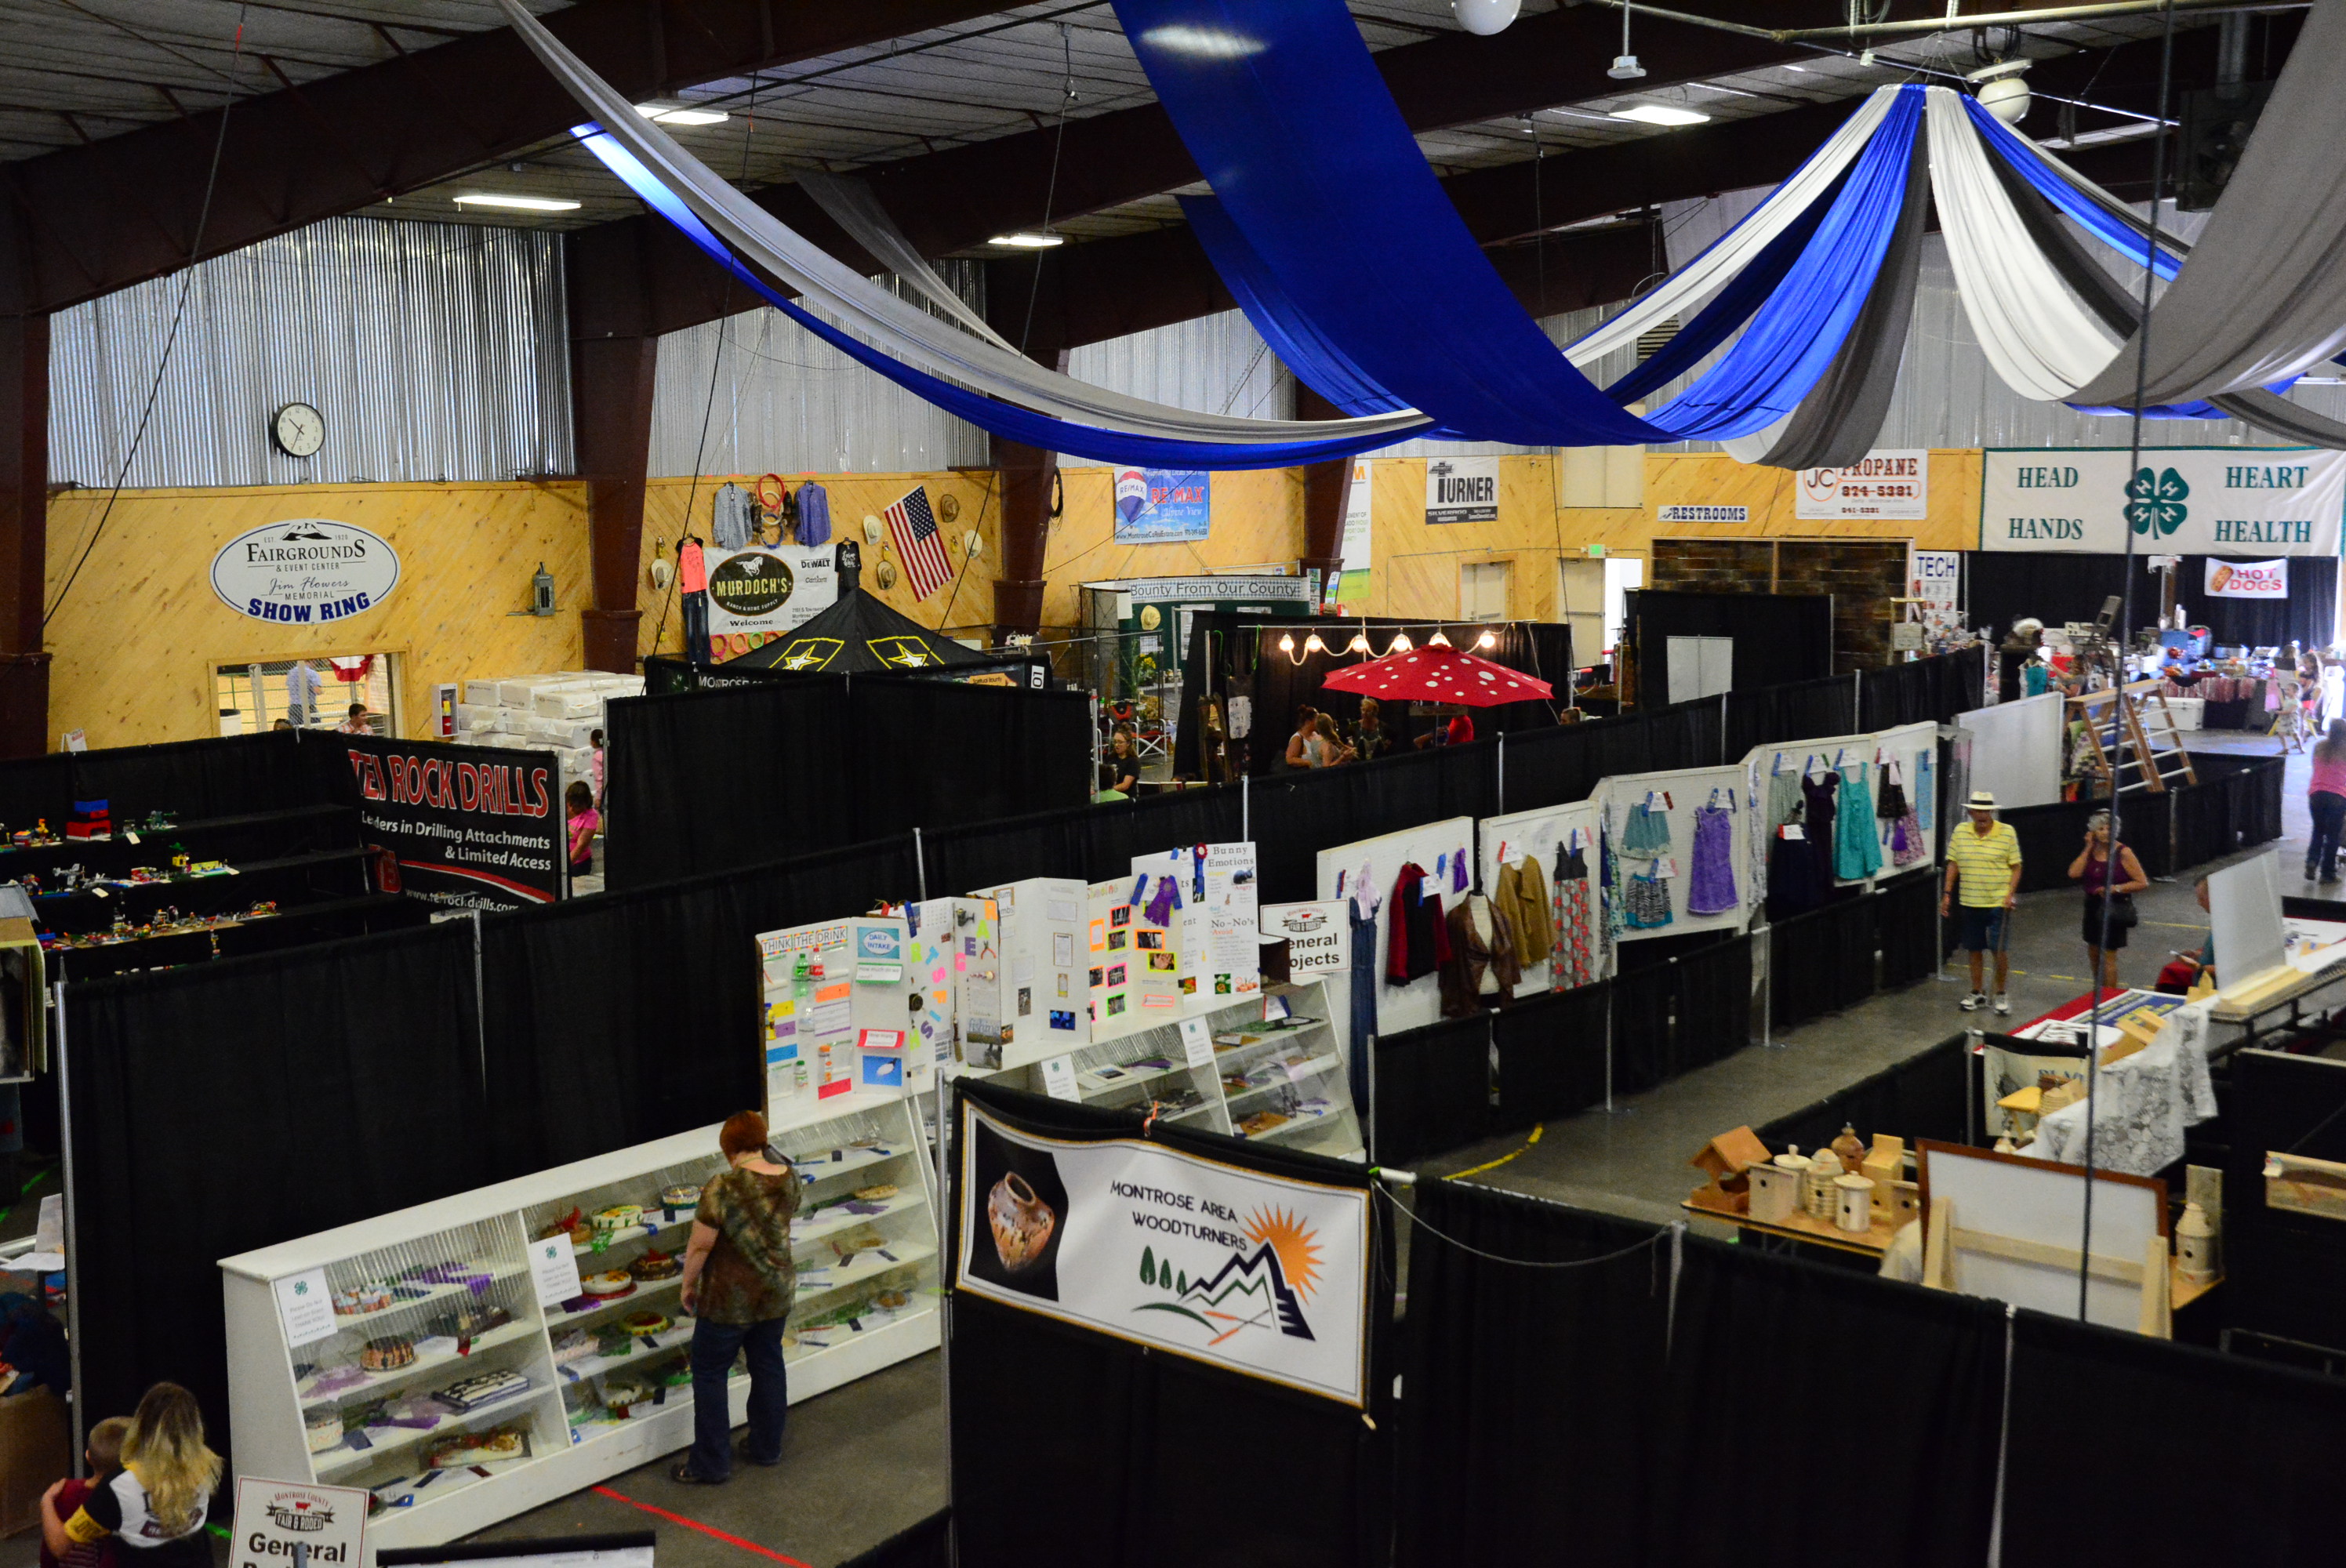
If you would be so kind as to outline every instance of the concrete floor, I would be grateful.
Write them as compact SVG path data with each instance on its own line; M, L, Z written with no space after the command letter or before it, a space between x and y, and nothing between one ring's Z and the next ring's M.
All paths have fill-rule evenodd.
M770 1471L741 1466L726 1487L684 1487L667 1479L675 1455L494 1527L476 1539L558 1538L651 1526L658 1532L661 1568L740 1568L757 1560L828 1568L858 1555L940 1508L947 1499L939 1359L933 1352L792 1408L782 1465ZM1459 1171L1522 1150L1505 1164L1474 1178L1494 1186L1652 1221L1679 1218L1678 1202L1698 1181L1685 1161L1712 1135L1740 1124L1759 1125L1927 1048L1973 1019L1956 1007L1966 989L1951 968L1945 980L1925 982L1787 1033L1779 1050L1752 1048L1639 1096L1547 1126L1536 1146L1515 1135L1425 1165L1429 1172ZM2023 896L2012 942L2012 1022L2020 1023L2074 997L2088 984L2076 893L2055 891ZM2121 982L2148 983L2171 950L2197 947L2207 929L2188 877L2155 886L2139 900L2144 919L2121 962ZM2313 893L2294 878L2310 831L2304 799L2307 762L2292 757L2284 790L2284 890ZM33 1568L38 1542L30 1533L0 1543L0 1568ZM2273 743L2256 736L2197 737L2196 749L2270 752ZM31 1227L30 1202L0 1222L0 1234ZM673 1523L636 1503L705 1526ZM225 1563L227 1542L216 1540L216 1558Z

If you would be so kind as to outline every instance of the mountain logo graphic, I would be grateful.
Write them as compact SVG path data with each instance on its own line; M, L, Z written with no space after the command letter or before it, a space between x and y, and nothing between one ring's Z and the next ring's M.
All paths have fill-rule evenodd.
M1314 1339L1303 1306L1320 1281L1321 1255L1315 1232L1289 1210L1256 1209L1240 1227L1255 1247L1251 1253L1232 1249L1212 1273L1195 1277L1145 1247L1139 1274L1143 1286L1165 1290L1168 1299L1142 1303L1135 1311L1168 1313L1195 1322L1208 1336L1207 1348L1217 1346L1250 1329L1309 1340Z
M2139 469L2127 487L2128 521L2134 533L2164 538L2178 532L2188 515L2185 502L2189 494L2189 484L2173 467L2167 467L2155 475L2149 467Z

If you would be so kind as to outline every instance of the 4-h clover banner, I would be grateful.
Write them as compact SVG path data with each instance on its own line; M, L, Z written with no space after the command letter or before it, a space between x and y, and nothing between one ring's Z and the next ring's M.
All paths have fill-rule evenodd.
M1365 1189L1270 1174L1128 1136L1051 1137L1025 1130L964 1097L960 1103L959 1244L953 1282L955 1289L1359 1407L1367 1399L1369 1195Z
M2317 448L2222 448L2144 449L2136 463L2127 449L1990 449L1984 453L1980 548L1994 551L2121 554L2131 526L2138 552L2169 554L2336 556L2340 550L2341 512L2346 512L2346 453Z

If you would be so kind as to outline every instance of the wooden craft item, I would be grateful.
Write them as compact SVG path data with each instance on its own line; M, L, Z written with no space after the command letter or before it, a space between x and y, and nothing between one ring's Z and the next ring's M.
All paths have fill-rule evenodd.
M1901 1227L1920 1217L1922 1210L1921 1190L1918 1182L1898 1179L1891 1183L1891 1219L1893 1226Z
M1835 1224L1841 1231L1862 1235L1870 1230L1872 1223L1872 1197L1875 1184L1862 1175L1843 1175L1834 1179L1836 1204Z
M2057 1087L2043 1092L2039 1103L2039 1115L2050 1115L2055 1112L2086 1098L2086 1087L2083 1079L2071 1079L2064 1082Z
M2154 1236L2147 1239L2137 1329L2146 1336L2161 1339L2172 1338L2172 1287L2169 1276L2170 1261L2166 1237Z
M1831 1141L1831 1148L1840 1162L1844 1172L1854 1173L1860 1170L1867 1151L1865 1145L1856 1135L1852 1124L1845 1123L1841 1134Z
M2195 1285L2211 1284L2218 1273L2217 1231L2203 1209L2195 1202L2187 1202L2184 1213L2176 1228L2176 1271L2185 1282Z
M1830 1148L1818 1150L1806 1174L1803 1193L1803 1207L1810 1217L1830 1224L1834 1222L1837 1203L1833 1181L1844 1173L1838 1157Z
M1767 1147L1748 1125L1712 1138L1689 1163L1707 1173L1711 1180L1693 1194L1693 1201L1710 1207L1743 1213L1748 1207L1749 1185L1743 1176L1751 1166L1766 1163L1770 1159Z
M1903 1146L1902 1139L1889 1135L1876 1134L1872 1147L1866 1155L1858 1170L1874 1185L1872 1201L1875 1216L1887 1218L1893 1210L1893 1186L1903 1175Z
M2145 1018L2137 1013L2118 1021L2115 1026L2123 1038L2103 1048L2100 1065L2106 1067L2135 1054L2153 1043L2164 1023L2163 1019Z
M2205 969L2187 993L2187 1001L2195 1003L2216 994L2218 988L2211 969Z
M1782 1224L1801 1207L1802 1170L1776 1162L1753 1166L1748 1174L1749 1184L1748 1212L1753 1219L1769 1224Z

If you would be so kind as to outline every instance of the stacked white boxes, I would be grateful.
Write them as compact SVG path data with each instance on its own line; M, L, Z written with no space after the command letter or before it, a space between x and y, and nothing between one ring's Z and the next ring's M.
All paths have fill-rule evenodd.
M607 672L572 671L529 677L467 679L462 683L456 715L456 739L464 743L516 748L554 750L560 760L563 789L574 779L592 779L592 733L607 728L606 706L611 697L642 696L643 677Z

